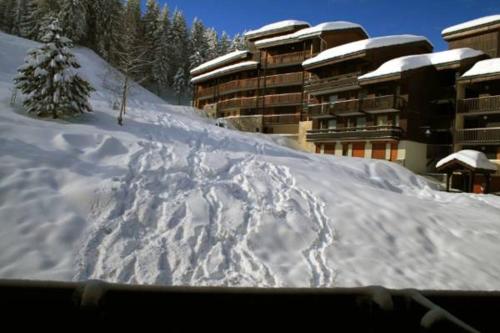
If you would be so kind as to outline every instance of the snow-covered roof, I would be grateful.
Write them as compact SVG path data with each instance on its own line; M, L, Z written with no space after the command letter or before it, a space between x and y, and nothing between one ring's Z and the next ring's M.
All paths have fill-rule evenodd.
M499 74L500 74L500 58L492 58L494 59L489 59L480 61L475 64L470 70L465 73L464 74L461 78L469 78L482 75Z
M202 64L195 68L190 71L191 75L197 75L217 67L222 66L235 61L246 58L250 52L245 50L238 50L216 58Z
M265 39L255 42L255 45L259 48L290 43L298 42L307 39L319 36L325 32L337 31L342 30L353 29L358 28L363 30L368 37L368 35L365 29L360 25L355 23L344 21L336 21L332 22L327 22L316 25L317 26L302 29L294 33Z
M447 28L442 31L442 35L446 35L458 32L465 30L473 29L481 26L488 25L496 23L500 23L500 15L490 15L492 16L488 16L476 19L459 24L452 26Z
M256 69L259 63L255 61L247 61L243 62L216 69L216 70L191 78L191 83L195 83L206 80L218 77L236 72L251 69Z
M486 170L497 171L497 165L489 160L488 159L485 154L479 151L471 150L462 150L458 152L453 154L452 154L445 158L441 160L436 164L436 168L439 168L454 160L457 160L473 168Z
M359 77L360 80L364 80L378 78L394 74L398 74L406 71L423 67L441 65L458 62L465 59L477 57L483 55L483 52L469 48L462 48L433 53L414 55L401 57L390 60L383 64L376 70Z
M337 58L343 57L370 49L385 47L389 46L406 44L423 41L432 46L431 42L426 38L422 36L410 35L394 35L392 36L388 36L373 38L352 42L323 51L315 57L307 60L303 63L303 67L307 67L319 64Z
M278 33L285 32L292 30L298 26L310 26L310 24L304 21L294 20L285 20L266 25L258 29L249 31L243 35L248 39L254 38L260 36L264 36Z

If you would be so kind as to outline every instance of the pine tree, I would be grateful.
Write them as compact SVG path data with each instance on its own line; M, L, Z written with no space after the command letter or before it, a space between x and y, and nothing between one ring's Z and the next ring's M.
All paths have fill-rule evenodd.
M30 50L24 65L19 68L15 81L18 89L27 96L24 105L29 113L34 113L39 116L45 116L52 115L53 119L62 115L74 115L92 111L88 99L90 93L93 89L88 82L79 77L76 71L80 66L70 50L73 42L62 35L62 30L57 19L52 18L51 22L44 30L45 34L42 38L43 45L37 49Z
M118 124L123 126L123 118L127 110L128 96L129 91L132 80L134 80L140 84L145 80L144 71L151 65L148 56L148 49L144 47L144 44L141 39L142 35L138 33L136 24L137 14L132 8L127 8L122 21L121 30L122 32L120 48L117 53L118 57L118 67L121 71L123 75L122 89L121 94L122 94L120 106L120 111L118 117Z
M15 20L16 14L15 16L16 7L17 3L16 0L2 0L0 4L1 13L0 14L0 28L5 31L5 32L10 33L14 30Z
M212 28L208 28L206 31L206 39L208 44L207 61L215 58L218 56L219 44L217 32Z
M226 54L229 52L231 44L231 41L228 35L225 31L223 31L218 45L218 56L221 56Z
M91 1L88 5L88 27L89 31L86 44L93 48L96 52L113 65L117 65L118 61L118 57L117 52L120 47L122 33L121 28L124 18L124 7L121 0L87 0Z
M179 67L185 72L189 70L189 59L190 51L189 34L184 16L180 11L176 10L173 15L172 21L171 34L172 52L171 56L170 71L172 73L177 73Z
M186 76L184 70L181 68L179 68L174 78L173 88L176 94L178 100L178 104L181 104L181 98L185 93L187 84L186 83Z
M248 46L244 37L244 36L240 34L236 34L233 38L233 39L231 43L230 51L244 50L248 50Z
M37 24L35 20L34 14L37 9L37 0L26 0L24 9L21 15L19 23L18 22L19 28L19 36L26 38L35 38L36 35L33 27L37 27Z
M161 89L165 89L169 86L171 74L170 71L172 59L173 49L172 43L171 24L168 7L169 6L165 5L162 10L160 18L160 38L159 59L160 59L156 66L158 73L158 82Z
M146 82L148 86L155 87L158 94L160 89L159 84L160 79L159 64L161 61L161 37L162 32L161 27L160 9L157 0L148 0L146 12L143 19L144 25L144 34L146 46L148 50L147 56L150 63L150 66L145 70Z
M206 29L202 22L196 18L195 18L193 22L191 33L191 48L190 65L190 69L192 69L207 61L208 57L207 55L209 47L206 36Z
M66 36L74 42L76 43L80 43L86 39L88 30L87 21L87 7L83 0L61 0L61 9L59 15L61 26L65 36Z

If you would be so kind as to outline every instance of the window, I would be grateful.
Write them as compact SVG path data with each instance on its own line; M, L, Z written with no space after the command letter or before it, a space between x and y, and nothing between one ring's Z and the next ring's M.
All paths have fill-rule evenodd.
M331 95L333 96L329 96L329 103L332 104L338 101L338 95Z
M332 120L328 120L328 129L336 129L337 125L337 120L335 119L330 119Z
M396 114L394 118L394 126L400 126L400 118L399 114Z
M346 125L347 128L351 128L354 127L354 126L352 118L347 118Z
M366 126L366 117L359 117L357 118L356 127L359 128L365 128Z
M382 116L377 116L377 126L383 126L387 125L388 121L388 119L387 115L380 115Z

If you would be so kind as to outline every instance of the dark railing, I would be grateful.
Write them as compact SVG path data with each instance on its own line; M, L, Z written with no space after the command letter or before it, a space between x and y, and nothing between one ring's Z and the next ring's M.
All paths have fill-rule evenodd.
M298 51L300 52L296 52L276 55L267 57L267 66L269 67L273 67L285 65L297 64L301 64L305 59L305 54L307 54L303 51Z
M301 117L300 113L296 114L282 114L264 115L263 117L263 121L264 125L269 124L297 124L301 121Z
M310 116L333 115L339 116L367 112L367 113L371 112L388 110L401 110L404 106L406 102L406 97L404 96L387 95L387 96L370 97L359 99L343 100L330 103L317 104L308 106L307 111Z
M280 74L266 77L266 87L274 87L288 85L302 85L303 79L303 73L301 72L296 72L294 73Z
M197 98L211 97L215 95L216 89L216 87L215 86L211 86L213 87L201 88L197 91Z
M298 105L302 104L302 93L290 93L286 94L268 95L264 97L265 107L272 106L277 106L294 105Z
M455 130L455 139L457 143L472 144L486 144L491 143L500 144L500 127L493 128L481 128L471 129Z
M219 102L217 106L218 111L221 111L229 109L248 108L256 108L257 106L257 98L255 97L244 97L242 98L236 98L223 101Z
M219 95L221 95L237 91L244 90L253 89L257 89L258 87L258 78L252 78L248 79L236 80L225 83L219 85Z
M333 139L367 139L390 138L399 139L402 133L402 129L394 126L366 126L368 127L351 128L325 129L311 130L307 132L307 141L319 141Z
M458 113L500 113L500 96L491 96L489 97L485 97L465 99L458 100Z
M362 73L348 73L350 74L340 75L334 76L320 79L316 78L309 79L305 84L304 88L307 92L311 93L315 93L323 91L336 90L349 87L358 86L358 76Z
M89 331L99 327L109 327L116 328L140 324L152 327L163 325L173 332L186 332L202 330L216 330L220 332L232 332L244 322L245 331L261 331L264 326L266 330L287 331L306 326L309 331L321 331L326 325L334 331L361 332L498 332L498 305L500 301L500 292L468 291L420 291L415 289L393 290L377 287L333 289L266 289L163 287L155 286L117 285L94 281L83 283L70 283L31 281L0 281L2 320L5 328L15 325L16 329L31 328L56 330L60 328L66 330L76 327ZM224 325L215 319L224 313ZM186 320L186 313L197 320ZM167 321L164 313L168 313Z

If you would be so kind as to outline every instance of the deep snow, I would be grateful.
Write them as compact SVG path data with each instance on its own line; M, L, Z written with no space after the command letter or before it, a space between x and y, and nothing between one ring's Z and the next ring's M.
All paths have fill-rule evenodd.
M19 104L9 107L11 80L27 49L33 47L34 43L0 33L0 237L0 277L67 280L101 279L114 282L178 285L268 286L312 286L316 287L378 285L390 287L489 289L500 289L500 201L498 197L478 195L449 194L432 190L425 180L392 163L306 154L280 146L261 136L218 128L191 109L170 106L139 87L133 88L131 106L123 128L116 125L116 111L111 109L113 84L108 65L89 50L79 48L76 53L83 66L82 76L90 80L97 90L92 99L95 112L72 122L41 120L26 116Z

